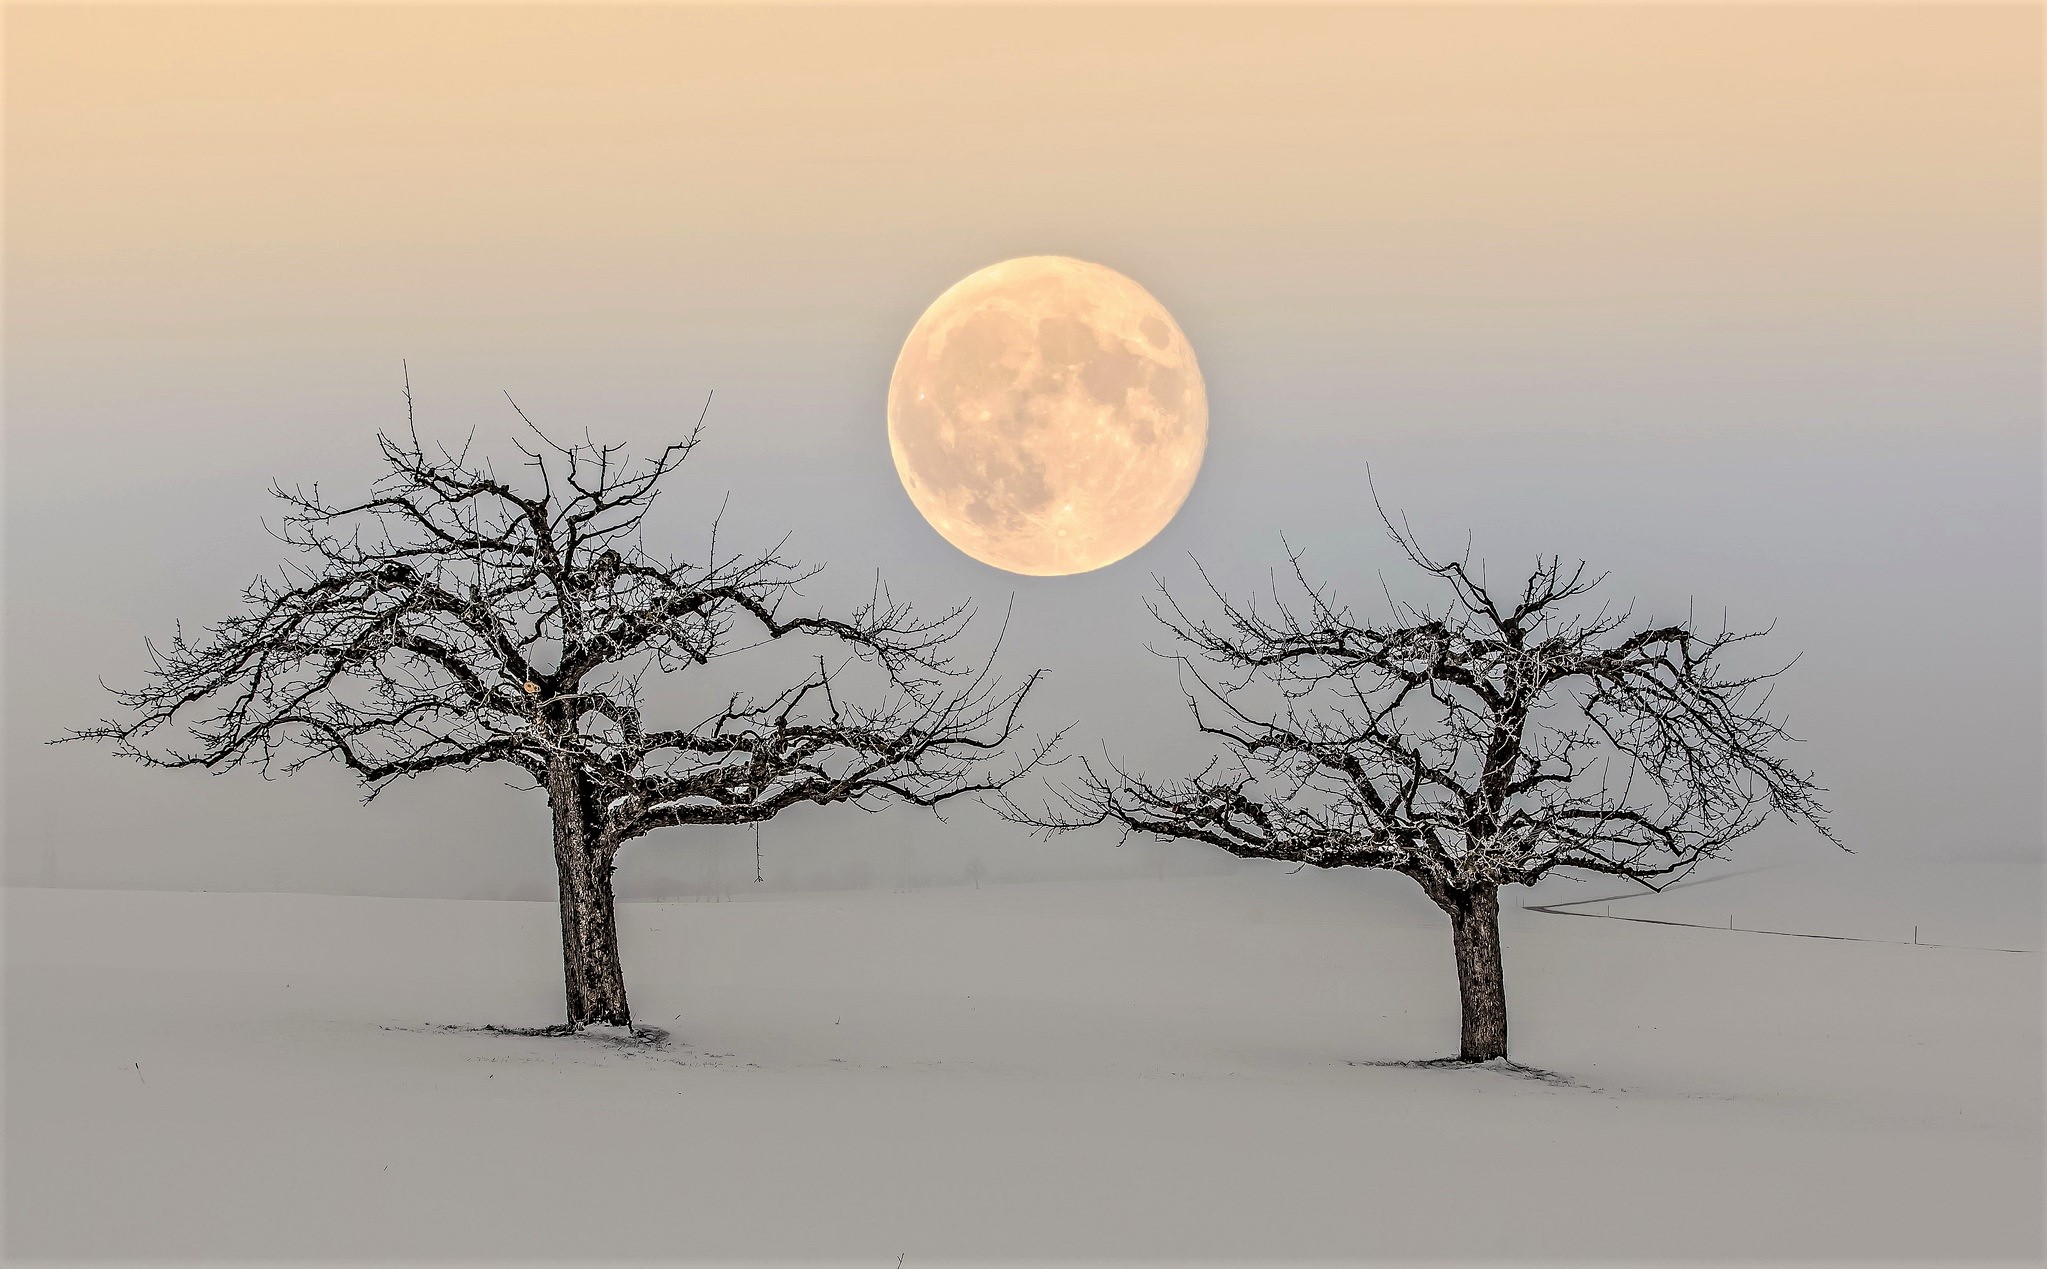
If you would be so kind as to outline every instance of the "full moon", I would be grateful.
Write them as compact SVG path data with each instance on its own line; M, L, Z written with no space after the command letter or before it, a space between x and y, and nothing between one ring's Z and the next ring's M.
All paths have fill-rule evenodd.
M1081 573L1110 565L1143 547L1171 521L1196 481L1207 438L1207 395L1194 353L1169 312L1139 284L1104 266L1064 257L1038 256L1003 261L973 273L939 296L916 322L896 362L888 397L889 440L897 472L913 504L940 535L974 559L1014 573L1047 576Z

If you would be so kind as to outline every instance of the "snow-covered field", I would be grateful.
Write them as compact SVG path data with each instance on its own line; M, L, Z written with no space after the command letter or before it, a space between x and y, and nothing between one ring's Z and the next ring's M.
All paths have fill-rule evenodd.
M439 1024L541 1025L559 1017L555 913L537 903L20 889L6 892L5 1250L10 1258L65 1257L814 1257L911 1266L953 1259L1654 1259L2037 1260L2043 1248L2040 956L1831 942L1505 912L1516 1056L1576 1082L1549 1084L1503 1072L1373 1065L1452 1051L1456 1001L1445 923L1404 879L1256 869L1228 877L770 897L622 908L627 972L639 1019L675 1032L665 1049L436 1029Z

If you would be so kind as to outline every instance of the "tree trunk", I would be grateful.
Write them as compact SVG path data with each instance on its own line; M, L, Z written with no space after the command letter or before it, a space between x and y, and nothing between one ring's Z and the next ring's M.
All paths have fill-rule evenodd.
M1459 1060L1475 1062L1507 1057L1507 1020L1498 918L1498 893L1496 887L1482 887L1470 890L1450 892L1438 900L1451 917L1460 992L1462 1024Z
M612 880L612 846L591 826L587 793L573 773L562 772L550 779L550 801L553 814L568 1023L578 1027L591 1024L631 1025L618 946Z

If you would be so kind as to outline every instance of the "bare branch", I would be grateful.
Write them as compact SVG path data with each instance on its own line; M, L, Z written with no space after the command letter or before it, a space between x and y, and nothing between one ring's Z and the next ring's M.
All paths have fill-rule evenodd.
M1174 638L1193 723L1226 754L1189 779L1154 780L1108 762L1087 764L1036 808L1006 803L1011 820L1056 832L1109 821L1127 831L1206 843L1242 856L1400 870L1442 896L1536 879L1557 866L1649 880L1687 871L1775 816L1807 823L1832 840L1816 784L1779 755L1790 736L1765 710L1771 672L1743 674L1729 669L1730 651L1765 632L1698 631L1689 621L1630 629L1630 611L1581 611L1578 601L1603 581L1582 563L1540 556L1513 592L1492 585L1470 555L1444 561L1422 550L1409 527L1380 508L1381 519L1402 554L1420 571L1445 583L1449 601L1438 610L1387 599L1388 620L1360 620L1307 578L1298 552L1287 548L1288 589L1261 603L1232 601L1196 564L1212 615L1198 615L1162 586L1150 609Z
M935 806L966 794L997 791L1044 763L1056 736L1000 761L1019 736L1019 710L1039 676L1007 690L992 676L993 656L963 661L955 654L972 614L962 605L927 618L877 580L869 599L843 615L794 610L799 587L817 574L773 551L722 554L715 529L701 561L657 556L645 546L641 526L662 481L696 450L704 421L645 461L633 462L619 445L555 439L512 402L526 434L517 444L527 476L511 482L461 448L423 444L414 422L408 372L404 433L377 438L386 471L365 497L335 502L313 487L273 487L285 511L277 534L295 553L277 578L260 578L244 591L244 610L191 637L151 646L152 671L144 687L114 693L124 715L64 738L109 740L125 755L153 765L293 770L320 756L340 761L376 792L397 778L494 761L517 765L556 797L572 791L595 839L608 850L652 829L679 824L758 822L800 802ZM757 701L739 701L691 727L647 729L639 690L645 674L689 670L775 642L810 639L851 655ZM851 701L852 671L865 667L874 704Z

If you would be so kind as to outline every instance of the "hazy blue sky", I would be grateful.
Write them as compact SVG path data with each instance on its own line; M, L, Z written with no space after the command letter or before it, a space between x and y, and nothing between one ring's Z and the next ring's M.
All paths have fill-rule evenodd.
M1170 668L1143 653L1149 575L1188 581L1190 553L1239 583L1280 559L1282 532L1365 609L1386 581L1410 595L1371 514L1365 472L1431 543L1473 545L1502 570L1550 550L1590 558L1647 612L1724 608L1805 657L1777 694L1853 845L1878 858L2036 855L2041 846L2041 18L2036 9L1897 7L868 10L13 6L6 49L6 876L10 881L494 893L551 879L543 807L486 773L401 788L367 811L333 770L282 783L137 770L98 750L38 743L106 709L95 678L134 682L145 635L223 615L243 581L279 558L261 526L271 476L348 488L370 476L373 432L400 420L399 361L408 359L428 433L503 441L509 389L540 422L652 447L676 434L715 389L709 440L670 493L662 532L688 543L729 490L731 531L832 565L821 599L863 588L874 568L926 602L1017 603L1006 664L1053 670L1033 716L1136 755L1173 751L1183 719ZM1148 549L1098 574L1049 579L1003 575L952 550L919 520L891 470L882 407L896 348L925 305L954 280L997 259L1043 252L1100 261L1137 279L1175 312L1207 374L1212 434L1204 471L1181 515ZM787 868L956 871L965 858L1105 860L1110 837L1036 846L970 812L948 827L905 817L811 813L767 830ZM675 831L629 848L627 881L693 845Z

